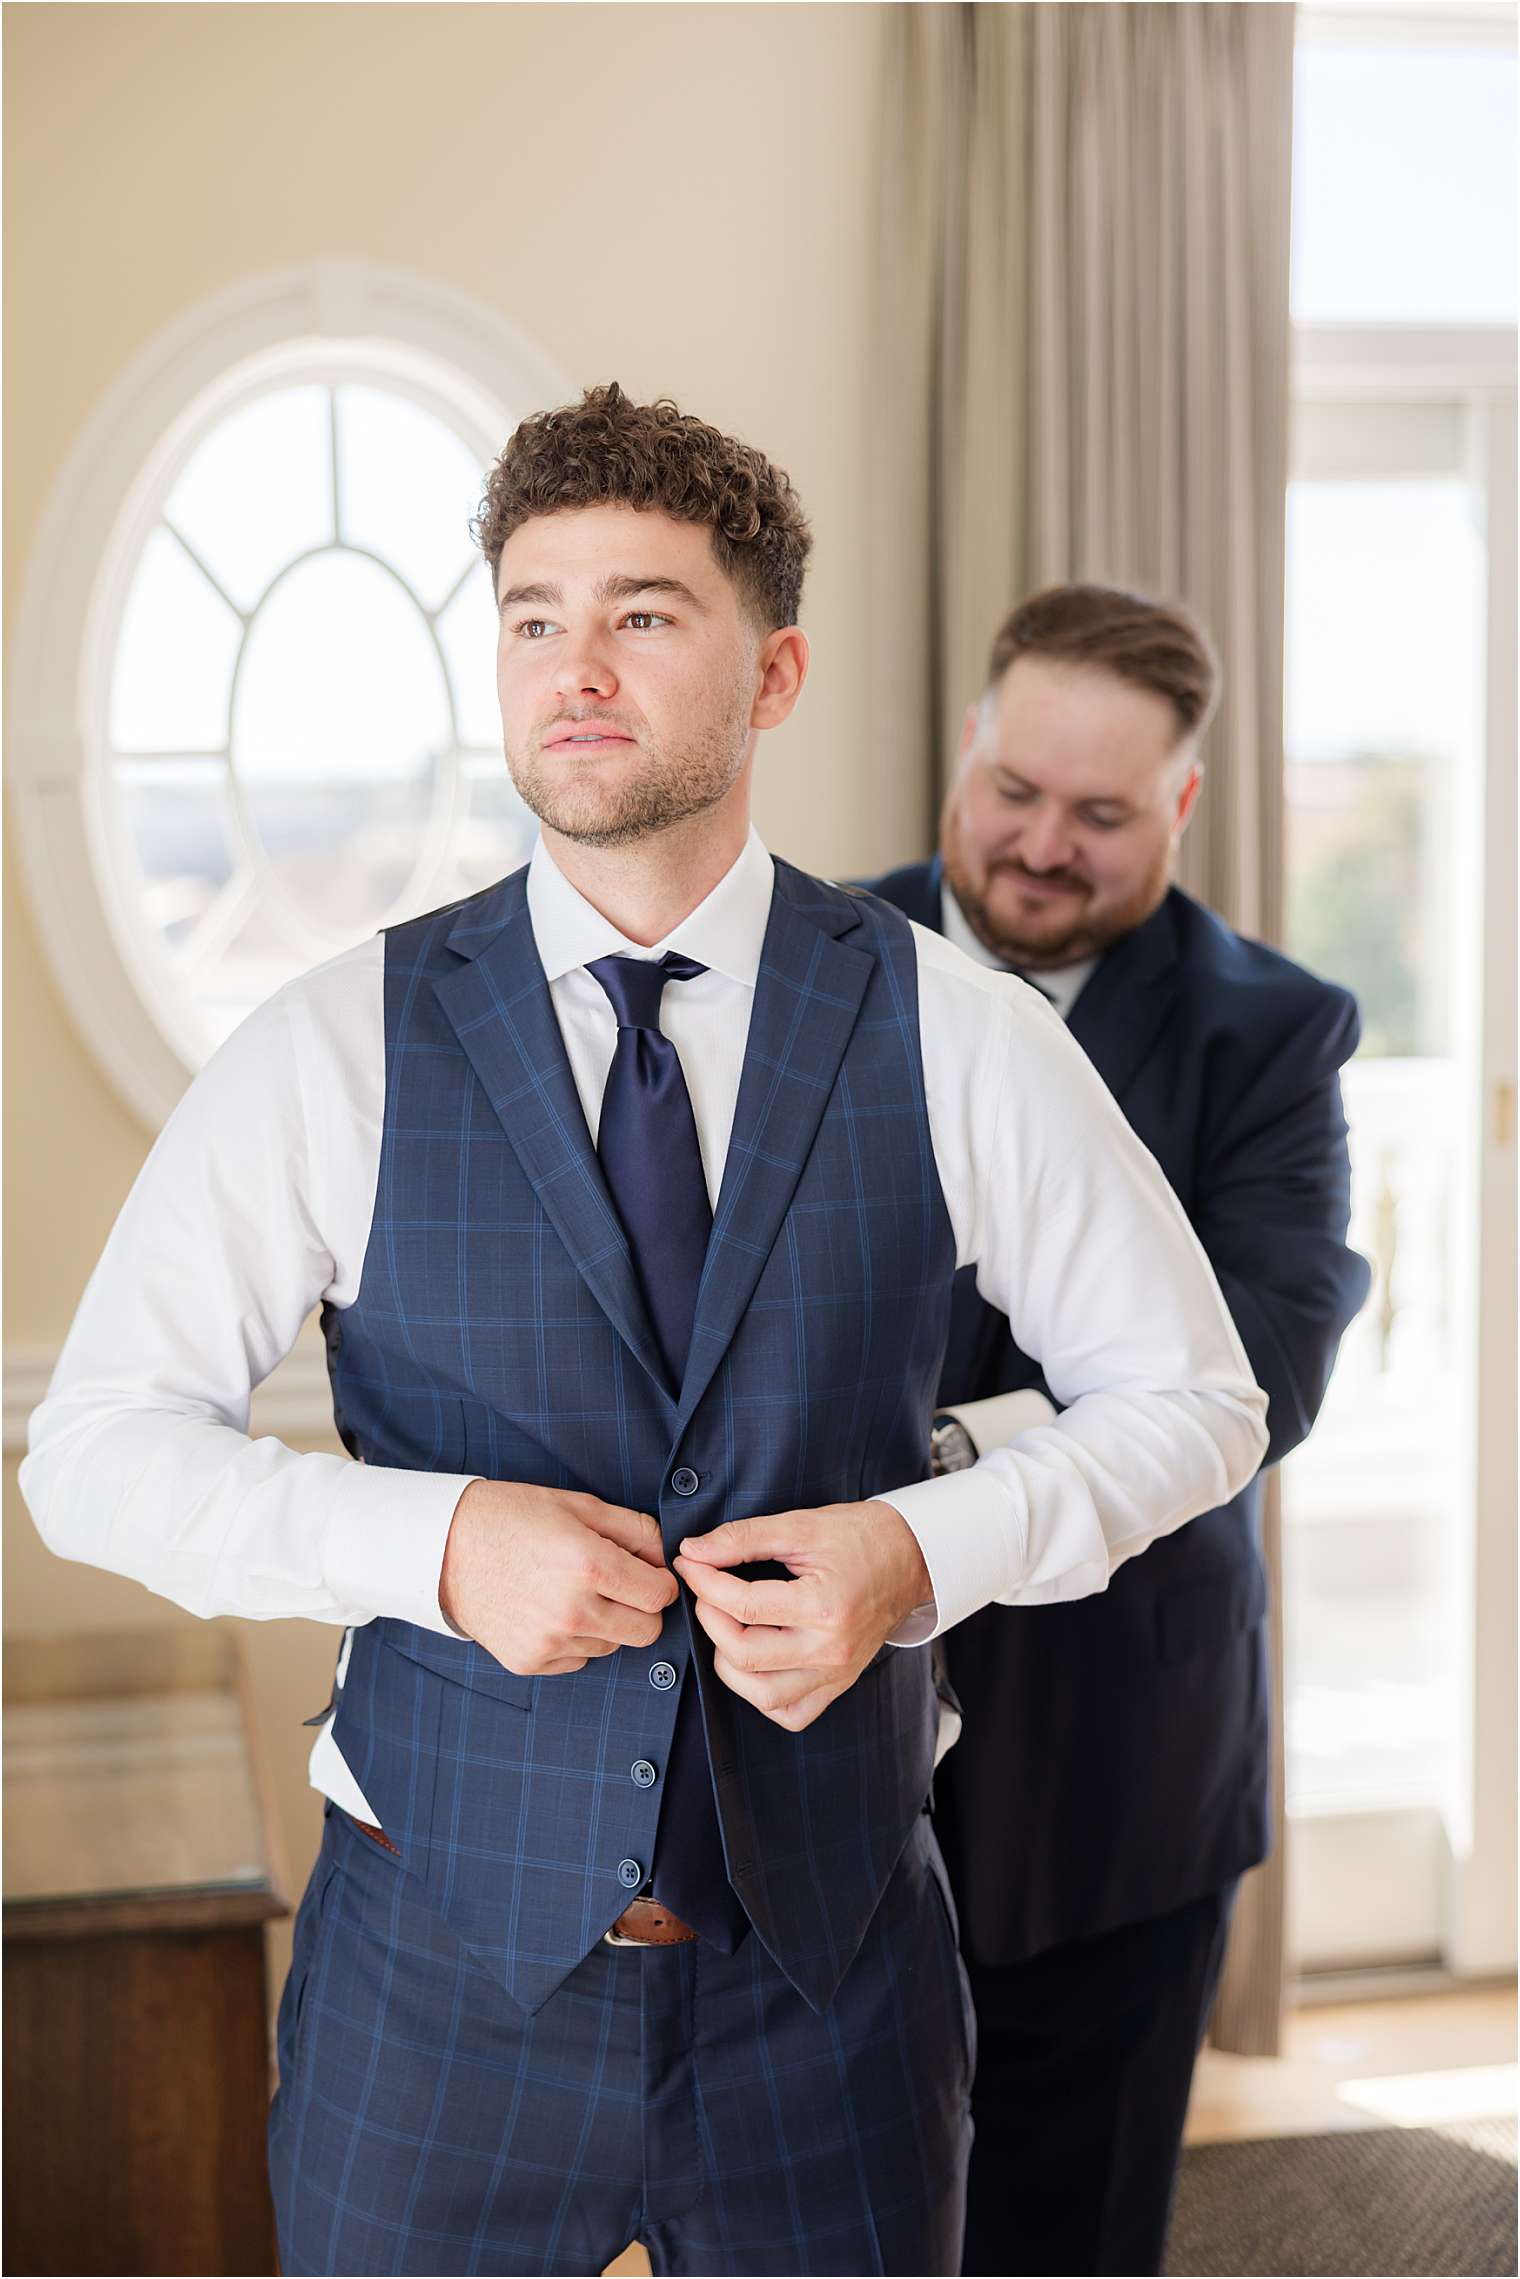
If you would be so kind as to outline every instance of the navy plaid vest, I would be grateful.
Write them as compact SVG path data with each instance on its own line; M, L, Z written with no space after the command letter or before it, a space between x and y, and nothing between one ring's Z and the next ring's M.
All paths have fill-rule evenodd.
M731 1518L861 1499L927 1476L928 1426L947 1335L955 1243L930 1144L918 1030L917 967L910 925L895 909L778 864L737 1106L680 1401L670 1397L625 1242L594 1155L532 934L522 870L484 893L386 934L386 1114L373 1221L357 1300L325 1321L339 1426L352 1453L374 1465L457 1472L576 1490L659 1515L667 1547ZM851 1690L800 1735L785 1733L714 1679L706 1635L677 1602L652 1650L623 1649L567 1677L513 1676L476 1645L386 1618L357 1629L334 1729L337 1744L404 1861L477 1960L529 2010L546 2000L626 1905L628 1879L652 1859L662 1785L640 1786L632 1767L664 1767L681 1687L699 1687L730 1877L758 1937L805 1998L822 2008L847 1970L929 1790L937 1719L929 1654L885 1647Z

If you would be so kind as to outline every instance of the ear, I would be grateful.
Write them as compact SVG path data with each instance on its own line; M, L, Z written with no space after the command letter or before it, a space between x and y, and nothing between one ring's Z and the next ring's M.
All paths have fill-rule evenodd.
M981 701L977 700L968 705L963 721L957 756L958 764L963 761L976 739L981 719L982 708Z
M1203 778L1203 768L1195 758L1191 763L1179 798L1171 834L1174 845L1180 839L1190 819L1202 788Z
M788 717L798 699L808 671L810 652L806 636L795 626L770 633L761 646L758 662L758 686L750 717L750 726L757 729L777 727Z

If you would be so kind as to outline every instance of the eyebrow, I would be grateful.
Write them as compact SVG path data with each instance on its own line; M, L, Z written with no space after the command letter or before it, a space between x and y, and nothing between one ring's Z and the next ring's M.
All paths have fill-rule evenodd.
M683 601L698 613L707 614L710 606L680 580L660 575L640 576L620 574L606 576L592 590L592 600L603 605L630 600L643 595L665 595ZM500 597L499 611L530 605L559 607L563 604L562 590L552 583L533 583L510 587Z

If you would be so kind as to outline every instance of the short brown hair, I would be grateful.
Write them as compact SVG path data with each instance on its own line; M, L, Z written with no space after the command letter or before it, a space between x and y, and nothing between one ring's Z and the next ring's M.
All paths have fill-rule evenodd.
M1186 609L1123 590L1092 584L1073 584L1048 587L1021 603L1005 621L992 642L987 684L993 687L1020 656L1031 655L1098 668L1164 697L1172 704L1184 736L1200 736L1212 716L1219 695L1220 663L1206 632Z
M788 475L750 447L679 409L669 398L638 406L614 382L587 390L579 403L532 415L517 427L491 472L472 530L495 579L504 544L518 527L533 517L607 504L661 512L675 519L709 527L715 557L769 631L796 623L811 533Z

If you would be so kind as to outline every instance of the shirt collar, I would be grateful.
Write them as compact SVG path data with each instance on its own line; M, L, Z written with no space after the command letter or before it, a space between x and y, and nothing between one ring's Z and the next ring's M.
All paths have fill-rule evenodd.
M539 836L530 861L526 894L536 944L547 982L611 953L651 959L677 949L705 966L751 988L755 987L774 889L774 863L753 826L740 855L702 902L652 948L633 943L581 895L558 867Z
M1014 971L987 949L973 930L947 880L941 880L942 929L947 939L978 963L995 970ZM1064 1019L1068 1016L1076 999L1097 963L1095 956L1062 968L1032 971L1023 976L1049 998Z

